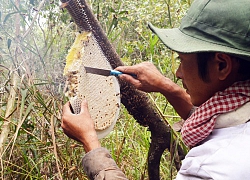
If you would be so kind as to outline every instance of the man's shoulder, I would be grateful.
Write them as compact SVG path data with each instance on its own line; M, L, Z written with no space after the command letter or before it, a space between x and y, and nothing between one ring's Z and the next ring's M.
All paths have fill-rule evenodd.
M194 148L193 149L193 150L198 151L203 151L204 149L208 149L208 153L214 153L220 150L230 151L231 150L233 151L238 149L241 147L250 147L250 140L249 142L250 136L250 122L248 122L236 126L224 128L216 129L214 129L208 137L203 141L201 145Z
M248 176L250 178L250 160L249 162L250 156L249 150L250 148L250 122L236 126L227 128L215 129L209 137L200 145L191 149L183 162L183 167L187 166L189 170L194 170L199 174L206 174L214 179L218 179L222 178L221 174L227 177L225 178L232 179L234 178L239 179L243 179Z

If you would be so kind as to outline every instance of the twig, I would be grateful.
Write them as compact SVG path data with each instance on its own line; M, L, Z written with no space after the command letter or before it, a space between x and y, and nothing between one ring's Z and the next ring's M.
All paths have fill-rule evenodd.
M24 39L29 33L31 30L34 24L34 23L36 20L40 12L40 11L44 4L46 0L42 0L44 1L41 1L37 9L37 11L28 29L25 33L22 38Z
M59 164L58 162L57 147L55 138L54 123L54 115L52 115L51 118L51 132L54 150L54 152L56 163L57 168L60 179L61 180L62 180L62 177Z

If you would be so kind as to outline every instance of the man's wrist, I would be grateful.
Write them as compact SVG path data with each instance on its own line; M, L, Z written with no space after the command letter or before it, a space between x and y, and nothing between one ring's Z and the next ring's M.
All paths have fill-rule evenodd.
M164 95L166 96L168 94L172 95L171 96L175 93L180 91L180 87L172 81L170 79L166 78L165 79L160 81L159 83L161 83L157 86L159 87L159 92Z
M82 143L86 153L94 149L101 147L101 145L96 134L92 135L89 135L86 139L81 141L81 143Z

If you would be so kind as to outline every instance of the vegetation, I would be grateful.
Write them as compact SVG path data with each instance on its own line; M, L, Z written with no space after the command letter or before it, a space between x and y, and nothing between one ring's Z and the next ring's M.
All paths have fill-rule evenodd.
M0 173L1 179L87 179L81 168L81 159L84 152L80 145L65 136L60 126L62 105L68 100L64 97L65 87L65 80L62 74L66 55L74 39L74 35L78 30L66 10L60 9L59 1L33 0L0 0L0 71L1 75L0 82L0 125L1 129L0 140ZM174 74L177 64L174 53L168 50L147 27L147 23L151 22L156 26L169 28L178 27L181 18L190 4L190 0L158 0L142 1L94 0L89 3L92 7L102 26L125 64L131 65L146 61L152 61L162 73L176 82ZM147 156L150 140L150 133L146 127L141 127L126 110L122 107L119 120L111 134L102 140L102 145L110 150L119 167L123 170L129 179L147 179ZM171 124L180 119L168 102L158 93L149 94L161 112L166 116L166 120ZM170 153L165 151L161 165L161 179L172 179L176 173L170 160Z

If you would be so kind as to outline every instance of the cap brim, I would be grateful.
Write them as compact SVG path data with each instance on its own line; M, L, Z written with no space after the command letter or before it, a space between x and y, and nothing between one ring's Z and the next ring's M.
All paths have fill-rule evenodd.
M181 32L179 28L165 29L161 29L154 26L150 23L149 22L148 26L160 39L168 48L174 51L181 53L187 53L208 52L222 52L232 54L240 57L247 60L250 60L249 53L249 52L244 51L237 49L206 41L187 35L182 32Z

